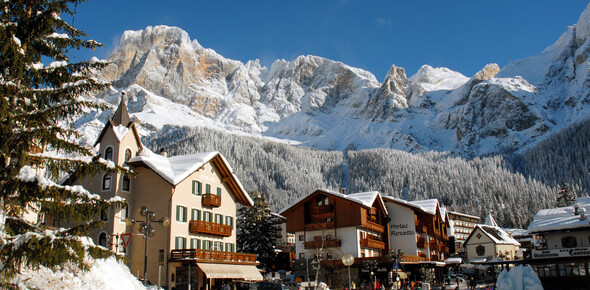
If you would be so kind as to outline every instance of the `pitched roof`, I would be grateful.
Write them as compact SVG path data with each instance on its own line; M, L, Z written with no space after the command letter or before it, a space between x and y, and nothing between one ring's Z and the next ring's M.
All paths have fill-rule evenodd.
M586 228L590 229L590 222L587 216L590 212L590 197L580 197L576 199L579 212L585 211L585 218L581 219L581 214L575 215L575 205L570 206L550 209L545 209L538 211L535 215L533 220L527 229L529 233L535 233L551 231L572 230L570 229Z
M116 137L120 142L127 133L130 128L135 136L139 148L143 150L143 146L140 140L139 134L135 125L131 120L125 103L125 94L123 91L120 103L112 118L106 123L93 146L96 146L101 140L109 127L112 127Z
M478 229L480 230L487 236L496 244L507 244L520 245L520 243L514 239L507 233L504 230L497 226L479 225L475 227L467 238L464 243L468 243L468 242L477 230Z
M387 216L387 209L381 198L380 194L376 191L357 193L347 195L342 193L333 191L326 189L316 189L316 190L308 194L301 197L294 202L284 208L277 213L281 214L281 215L310 196L318 192L344 199L368 208L372 207L376 200L378 200Z
M392 202L424 212L434 216L436 213L437 206L439 209L439 216L443 221L447 221L447 211L445 207L441 207L437 199L432 199L417 201L405 201L405 200L389 196L382 196L383 200Z
M125 102L125 93L123 92L122 94L120 103L111 120L113 122L113 126L123 125L123 126L127 127L131 122L130 118Z
M202 167L206 163L211 162L219 169L223 178L228 178L228 184L235 192L238 198L243 204L252 206L253 202L241 183L235 175L232 169L224 157L218 152L208 152L189 155L184 155L168 157L154 153L145 147L140 154L130 159L127 163L134 166L144 166L150 169L160 176L169 183L174 186L180 183L190 175Z
M490 212L486 218L484 224L488 226L493 226L498 227L498 225L497 223Z

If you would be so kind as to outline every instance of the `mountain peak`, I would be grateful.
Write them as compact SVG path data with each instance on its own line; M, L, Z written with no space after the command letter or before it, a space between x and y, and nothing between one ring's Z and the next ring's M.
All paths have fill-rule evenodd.
M416 74L411 77L410 76L410 80L420 85L423 89L427 91L450 90L455 89L467 82L469 78L466 77L462 74L444 67L433 68L432 66L428 65L423 65Z
M495 76L500 70L499 66L495 63L490 63L492 64L487 64L483 69L477 72L474 76L475 79L482 81L487 80Z

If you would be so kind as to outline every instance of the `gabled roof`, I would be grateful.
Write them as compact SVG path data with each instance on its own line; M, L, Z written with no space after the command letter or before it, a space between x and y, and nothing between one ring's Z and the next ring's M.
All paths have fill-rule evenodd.
M478 229L491 239L495 244L511 244L520 246L520 243L514 239L507 233L504 230L497 226L477 225L472 231L463 244L467 244L471 238Z
M249 206L253 205L253 202L239 180L234 174L232 169L224 157L218 152L208 152L189 155L184 155L169 157L154 153L145 147L140 154L130 159L127 163L133 166L143 166L150 169L160 176L166 181L173 186L177 185L208 162L211 162L220 172L223 178L234 192L241 203Z
M429 214L433 216L437 214L437 209L438 207L439 216L444 222L448 221L448 216L447 211L445 207L441 207L437 199L432 199L417 201L405 201L405 200L389 196L382 196L383 200L395 203L404 206Z
M584 208L586 218L580 220L580 214L576 215L574 205L570 206L550 209L545 209L538 211L533 220L527 229L529 233L536 233L554 231L558 231L576 229L590 229L590 222L587 216L590 215L590 197L580 197L576 199L578 207L578 211L581 212Z
M284 215L288 211L293 208L298 204L319 192L324 194L329 195L349 201L356 203L366 208L371 208L377 199L387 216L387 209L381 198L380 194L376 191L357 193L347 195L342 193L333 191L326 189L316 189L316 190L308 194L301 197L291 204L284 208L277 213Z
M100 143L101 140L109 127L113 128L113 130L118 140L121 141L123 137L127 134L128 130L131 129L135 136L136 141L139 148L143 150L143 146L140 140L139 134L135 125L131 120L125 103L124 93L122 93L121 101L115 113L111 119L106 123L93 146L95 146Z

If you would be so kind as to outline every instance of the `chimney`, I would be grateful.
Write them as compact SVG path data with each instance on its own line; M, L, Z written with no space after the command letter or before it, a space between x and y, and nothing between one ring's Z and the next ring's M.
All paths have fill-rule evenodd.
M160 154L165 157L168 157L168 153L167 149L163 148L160 149Z
M346 188L340 188L340 193L341 193L345 195L346 195Z
M574 215L578 215L579 213L579 204L577 203L575 204L574 205Z
M585 215L586 211L586 209L584 208L582 208L578 210L580 218L579 216L579 220L582 221L586 219Z

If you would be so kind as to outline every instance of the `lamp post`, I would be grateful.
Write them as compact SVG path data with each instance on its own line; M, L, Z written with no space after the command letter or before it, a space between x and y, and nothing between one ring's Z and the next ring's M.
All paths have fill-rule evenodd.
M144 273L143 277L144 283L144 287L147 283L147 260L148 238L153 237L155 234L155 228L150 224L153 222L159 223L166 228L170 223L170 219L167 217L163 217L158 220L155 220L156 212L151 210L146 206L141 206L139 210L139 214L145 217L145 222L141 222L139 225L139 232L144 235L145 242L144 255ZM136 222L135 218L132 217L128 217L124 220L127 226L133 226Z
M348 267L348 278L349 290L351 289L351 280L350 267L354 262L354 257L350 254L345 254L344 256L343 254L342 260L343 264Z

